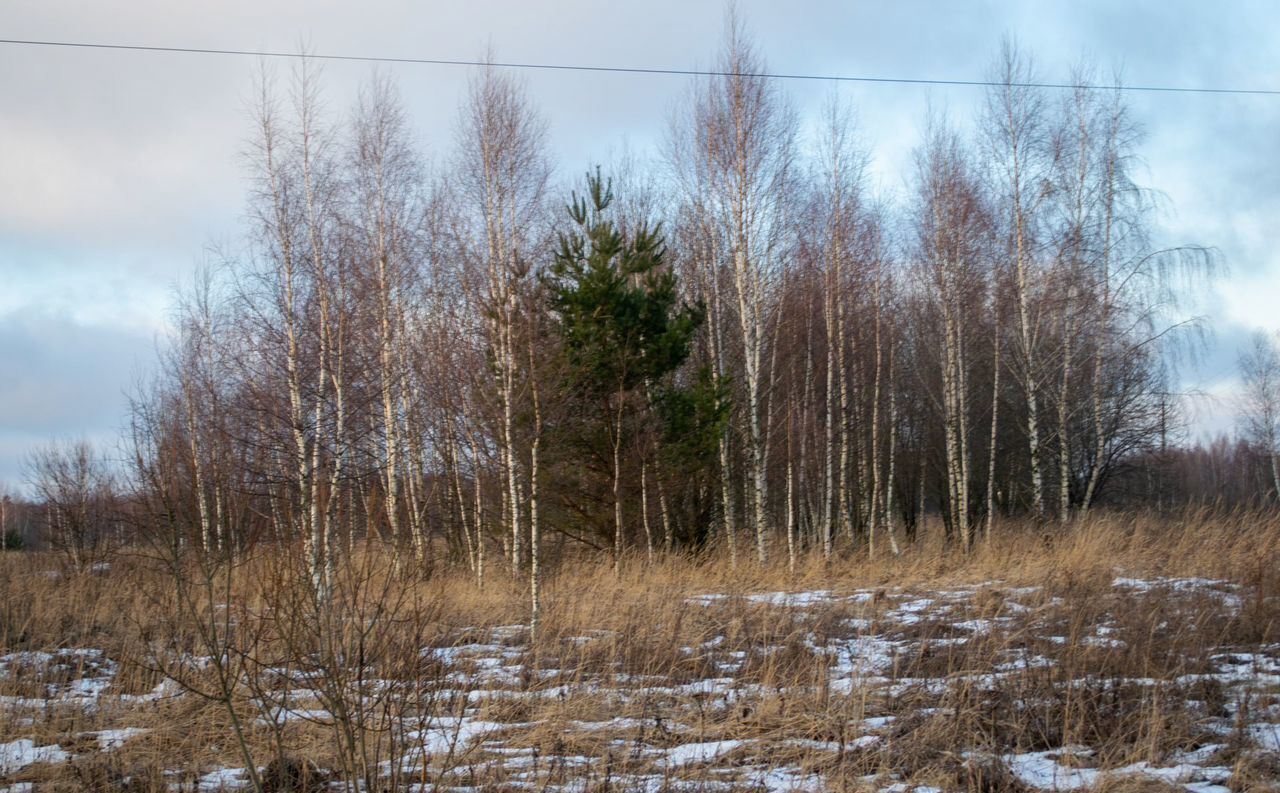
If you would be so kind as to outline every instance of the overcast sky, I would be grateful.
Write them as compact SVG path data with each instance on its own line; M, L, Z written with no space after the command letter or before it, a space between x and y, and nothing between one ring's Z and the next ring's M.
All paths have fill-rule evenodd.
M246 192L239 156L249 129L245 107L257 61L250 58L0 45L0 486L21 484L21 460L32 446L55 437L83 436L109 443L122 423L128 385L151 364L173 286L189 274L207 246L236 239ZM983 77L1003 35L1012 35L1035 57L1042 78L1063 81L1082 54L1122 70L1129 84L1280 88L1280 15L1274 2L1065 1L1046 2L828 2L744 0L740 5L772 71L964 80ZM212 2L0 0L0 37L209 48L296 50L301 41L318 53L469 59L492 47L498 60L680 68L707 66L719 45L725 8L719 0L365 2L359 3L241 0ZM1147 134L1144 181L1168 196L1160 239L1217 246L1230 272L1201 294L1199 309L1212 318L1217 338L1201 366L1184 374L1185 384L1225 396L1233 385L1236 353L1253 327L1280 329L1280 249L1274 244L1280 215L1280 97L1133 94L1132 105ZM668 115L688 90L687 77L527 72L527 89L547 119L561 175L573 175L625 145L643 157L661 140ZM928 102L963 120L977 108L980 89L805 82L786 85L801 113L811 119L832 89L854 103L880 190L899 192ZM446 154L467 71L464 67L382 66L397 80L427 157ZM326 94L334 109L344 108L371 66L332 62L324 67ZM1204 405L1196 425L1201 433L1226 428L1229 404Z

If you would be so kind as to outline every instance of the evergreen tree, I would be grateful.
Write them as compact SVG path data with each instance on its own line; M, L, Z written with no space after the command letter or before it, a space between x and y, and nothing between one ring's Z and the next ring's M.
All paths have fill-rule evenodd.
M559 245L547 276L549 299L558 335L565 389L581 406L571 429L578 443L595 452L587 455L605 463L612 504L612 530L615 553L621 555L625 535L623 480L624 457L637 450L645 467L651 459L687 463L690 455L698 456L699 439L707 436L707 425L724 420L723 391L703 376L687 387L676 383L674 375L688 359L692 341L705 315L702 305L691 305L680 300L676 276L665 264L666 249L660 225L642 224L628 235L609 217L613 198L612 183L597 172L587 176L586 195L575 192L567 209L573 226L559 235ZM601 520L595 528L606 534L608 529Z

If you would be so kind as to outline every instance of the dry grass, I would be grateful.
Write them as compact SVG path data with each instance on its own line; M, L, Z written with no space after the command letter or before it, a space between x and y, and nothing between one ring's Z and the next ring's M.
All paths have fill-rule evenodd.
M1280 718L1280 516L1100 516L1068 528L1009 527L965 555L928 533L901 557L803 558L797 568L729 566L725 557L634 559L616 574L605 560L566 557L553 564L540 633L530 641L524 583L498 574L481 591L463 570L425 574L398 568L377 548L343 564L332 604L318 609L284 551L265 549L231 569L188 566L185 601L162 566L143 556L119 555L106 572L67 576L52 557L0 555L0 745L23 739L58 752L47 760L0 772L0 783L38 782L43 790L103 790L218 789L217 769L244 769L248 753L263 789L322 789L328 780L361 780L366 786L602 790L877 790L899 785L993 792L1030 790L1028 763L1039 762L1106 793L1221 783L1232 791L1273 790L1280 761L1256 730ZM1179 765L1210 769L1202 779L1145 772ZM820 592L803 600L761 593ZM246 774L226 774L226 785L247 784ZM103 730L134 729L110 742Z

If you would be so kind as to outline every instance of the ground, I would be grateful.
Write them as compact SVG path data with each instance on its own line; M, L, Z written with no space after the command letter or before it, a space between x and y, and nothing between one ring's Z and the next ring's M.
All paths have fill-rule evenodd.
M237 698L260 779L286 790L275 747L290 747L292 789L343 789L338 778L378 778L379 784L419 790L882 791L1190 790L1199 793L1280 790L1280 644L1272 641L1276 599L1259 584L1215 578L1143 576L1115 568L1104 582L1061 576L1037 586L987 579L962 585L846 587L774 591L690 591L690 587L618 588L616 603L574 602L566 584L534 642L525 624L484 624L442 619L421 636L412 676L383 660L335 682L333 667L299 658L243 667L256 681ZM222 706L195 690L217 665L195 647L151 668L101 647L75 646L8 652L0 663L0 792L39 789L232 790L251 783ZM360 733L359 750L341 750L343 731Z

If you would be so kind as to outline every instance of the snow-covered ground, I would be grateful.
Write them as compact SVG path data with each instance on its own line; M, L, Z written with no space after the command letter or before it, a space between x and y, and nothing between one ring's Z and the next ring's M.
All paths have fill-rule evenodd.
M1229 643L1229 628L1248 605L1242 591L1231 583L1204 579L1148 579L1120 576L1103 602L1080 603L1036 587L1007 587L995 582L966 588L698 594L671 605L707 625L721 627L671 651L665 667L609 653L624 639L603 629L560 638L561 653L534 658L521 625L471 627L420 651L436 673L414 685L415 698L382 723L391 725L397 748L383 766L409 789L658 790L816 791L857 788L899 793L960 789L1082 790L1122 777L1148 778L1197 793L1227 793L1241 763L1271 757L1280 769L1280 645ZM148 692L124 694L115 689L119 663L94 647L0 655L0 691L21 691L0 695L0 791L27 790L42 771L98 753L126 752L164 728L136 718L157 704L191 696L167 680ZM333 719L316 680L296 670L273 670L277 688L258 700L257 727L326 729ZM245 768L206 763L181 769L190 789L213 791L247 787ZM49 741L45 719L69 711L94 716L96 729ZM370 700L404 682L363 682ZM988 783L1002 773L1007 785Z

